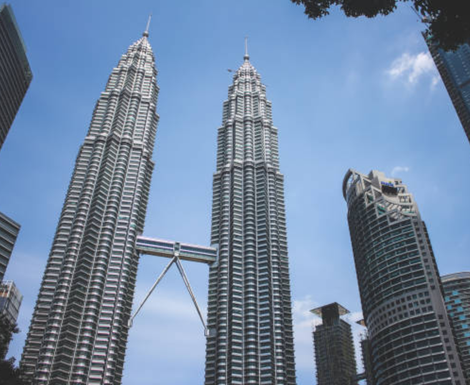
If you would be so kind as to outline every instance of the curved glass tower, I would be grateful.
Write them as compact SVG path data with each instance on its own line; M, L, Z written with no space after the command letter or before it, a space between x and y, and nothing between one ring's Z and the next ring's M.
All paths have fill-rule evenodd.
M348 220L364 317L369 332L374 379L377 385L445 384L464 385L465 381L456 345L446 311L437 266L425 224L422 220L415 200L401 180L387 177L382 172L372 171L368 176L350 169L344 178L343 191L348 207Z
M296 384L295 371L289 274L287 250L283 178L279 170L277 129L272 125L271 104L266 98L266 89L246 53L242 66L236 71L223 108L223 124L218 130L217 168L213 181L212 244L219 245L219 260L210 268L209 287L208 326L211 332L207 339L205 385L238 384Z
M154 56L145 31L142 38L130 46L110 75L108 82L96 105L87 135L79 151L47 264L26 342L21 363L26 379L33 384L121 384L128 331L128 325L132 304L139 256L135 249L136 238L143 230L150 184L154 164L151 158L153 150L158 119L156 108L158 90Z

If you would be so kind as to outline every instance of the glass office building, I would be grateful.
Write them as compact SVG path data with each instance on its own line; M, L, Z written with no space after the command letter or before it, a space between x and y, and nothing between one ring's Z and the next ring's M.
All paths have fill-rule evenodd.
M339 317L350 313L347 309L335 302L312 310L310 311L322 318L322 324L315 327L313 334L316 368L317 385L357 385L357 370L354 345L351 325Z
M0 151L11 126L32 79L32 74L26 54L26 49L18 26L14 15L11 6L4 4L0 6Z
M441 277L444 291L444 297L449 317L451 318L455 335L460 351L462 363L466 374L467 380L470 380L470 272L460 272L447 275Z
M373 171L366 175L350 169L344 178L343 192L348 208L348 220L365 323L368 329L373 360L372 365L376 384L407 385L416 384L465 385L465 380L457 348L445 307L437 265L426 228L412 194L400 179L387 177L381 172Z
M445 51L437 46L424 33L424 36L434 61L444 83L456 111L469 141L470 141L470 45L467 43L462 45L455 51Z
M0 282L3 281L4 275L10 259L15 244L20 230L20 225L12 219L0 212Z
M15 324L18 318L20 308L23 297L18 289L15 284L11 281L5 281L0 283L0 314L4 315L8 320L11 324Z

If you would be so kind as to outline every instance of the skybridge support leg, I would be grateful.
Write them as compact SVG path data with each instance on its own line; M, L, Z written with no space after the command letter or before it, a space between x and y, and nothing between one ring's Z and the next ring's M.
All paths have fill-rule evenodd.
M204 332L206 337L208 336L208 330L203 316L191 287L191 286L187 277L184 269L178 257L176 260L176 264L182 278L190 295L194 305L195 305L197 311L204 328Z
M149 297L155 289L158 284L162 279L171 266L175 261L179 261L177 255L175 255L164 269L153 285L140 305L130 319L128 325L129 329L132 325L134 319L137 315Z

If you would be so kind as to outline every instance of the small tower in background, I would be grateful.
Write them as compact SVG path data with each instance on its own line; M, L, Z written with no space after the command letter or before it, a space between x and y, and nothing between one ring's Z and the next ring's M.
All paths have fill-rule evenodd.
M310 311L322 318L322 324L316 327L313 333L317 376L317 385L356 385L356 371L357 371L353 340L351 325L339 317L349 313L349 311L339 304L335 302L312 310Z

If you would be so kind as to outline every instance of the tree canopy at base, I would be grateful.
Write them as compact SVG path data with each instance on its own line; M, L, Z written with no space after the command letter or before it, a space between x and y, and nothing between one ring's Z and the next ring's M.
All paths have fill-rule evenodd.
M427 26L427 34L432 37L433 41L438 45L445 50L454 50L461 44L470 42L470 16L468 0L291 0L293 3L305 6L305 13L309 18L316 19L329 15L329 9L333 6L337 6L349 17L355 17L364 16L370 18L380 15L388 15L396 10L398 2L408 3L422 16L422 20Z
M28 385L23 381L21 379L21 370L15 366L15 359L11 358L7 360L5 358L8 350L8 346L11 340L14 333L18 333L19 330L16 324L12 324L5 316L4 314L0 314L0 385Z

